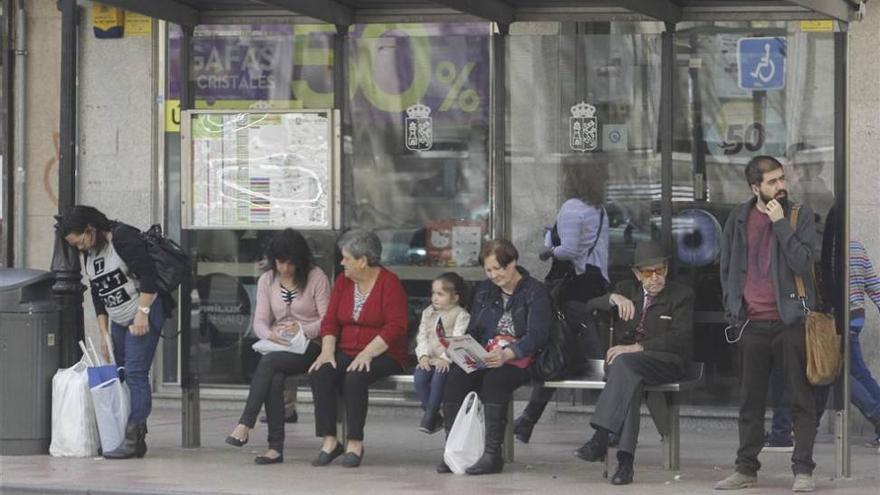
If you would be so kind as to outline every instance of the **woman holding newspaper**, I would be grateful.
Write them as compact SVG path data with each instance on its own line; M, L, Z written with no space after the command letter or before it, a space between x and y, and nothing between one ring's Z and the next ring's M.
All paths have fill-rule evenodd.
M488 351L478 369L465 370L460 364L451 368L447 379L443 405L445 424L447 435L466 394L477 390L485 407L485 449L482 458L465 472L473 475L497 473L502 471L504 463L501 450L509 403L515 390L530 381L529 367L539 349L546 344L553 316L550 298L543 284L517 265L518 252L509 240L497 239L487 243L481 251L480 261L488 278L476 287L470 312L471 318L467 333ZM439 473L451 472L444 461L437 468Z
M250 430L254 427L260 409L265 404L268 427L268 451L254 458L256 464L263 465L283 462L283 450L285 434L284 402L283 397L286 377L305 373L320 353L320 346L314 342L320 330L320 324L328 306L330 290L329 280L323 271L315 265L311 251L305 238L297 231L287 229L278 233L270 240L266 254L266 271L258 278L256 304L253 327L256 334L261 340L253 347L263 354L252 379L247 401L237 426L226 439L227 444L239 447L248 442Z
M102 454L107 459L125 459L144 456L147 449L145 441L147 418L151 411L151 393L148 376L164 320L171 314L170 296L158 289L156 269L138 230L124 223L110 220L100 211L90 206L76 205L63 215L57 216L56 232L81 253L84 270L90 281L91 292L101 336L101 350L105 361L110 362L108 340L112 336L113 352L117 365L124 369L124 379L129 389L131 406L124 440L118 448Z

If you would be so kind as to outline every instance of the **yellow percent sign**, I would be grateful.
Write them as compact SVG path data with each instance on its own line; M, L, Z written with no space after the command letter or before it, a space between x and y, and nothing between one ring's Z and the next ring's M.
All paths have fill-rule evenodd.
M441 111L449 111L457 100L460 109L467 112L472 112L478 109L480 104L480 97L476 90L472 88L462 90L469 78L470 74L475 66L475 62L467 62L459 72L453 63L449 61L443 61L438 63L435 69L435 78L438 82L448 85L449 89L439 109Z

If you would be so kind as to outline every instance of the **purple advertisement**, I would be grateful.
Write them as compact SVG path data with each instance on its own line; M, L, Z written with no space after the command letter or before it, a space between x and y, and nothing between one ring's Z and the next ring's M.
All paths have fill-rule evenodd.
M490 24L481 23L439 24L373 24L354 27L348 45L348 66L349 100L352 117L377 122L402 124L412 106L421 118L427 108L435 123L463 124L488 121L490 86ZM271 102L279 108L328 108L333 106L333 56L332 43L335 27L321 25L199 26L194 35L193 58L193 76L197 107L245 108L258 101ZM172 26L169 32L169 73L168 100L180 99L180 76L179 51L181 35L179 28Z

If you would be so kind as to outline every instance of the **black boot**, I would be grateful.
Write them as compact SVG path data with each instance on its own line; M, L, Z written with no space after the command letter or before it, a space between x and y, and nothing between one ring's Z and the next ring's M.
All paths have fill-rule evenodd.
M148 431L146 423L141 423L143 424L138 425L138 432L136 448L136 456L139 458L143 458L147 451L147 446L145 442L145 437Z
M542 415L548 403L534 400L529 402L521 414L515 419L513 429L514 435L516 439L523 443L529 443L534 427Z
M443 412L443 419L446 438L448 438L449 433L457 415L460 405L457 403L450 403L444 402L442 406ZM441 459L441 463L436 468L437 473L442 474L447 474L452 472L444 460Z
M137 447L140 429L140 425L135 425L129 424L126 428L124 440L117 448L112 451L103 453L103 456L107 459L128 459L137 456Z
M507 421L507 404L484 404L485 416L485 425L486 429L485 448L483 455L474 465L466 469L466 473L470 475L476 475L500 473L503 469L504 463L502 452L502 446L505 428Z

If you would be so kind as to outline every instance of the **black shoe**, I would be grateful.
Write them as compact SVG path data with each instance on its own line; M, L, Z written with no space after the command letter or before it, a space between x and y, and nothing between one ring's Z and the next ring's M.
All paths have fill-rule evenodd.
M294 409L285 417L284 422L289 424L298 422L298 413L296 409ZM266 415L264 415L259 418L259 422L264 424L268 422L268 419Z
M452 473L452 471L450 467L444 462L446 461L441 461L441 463L437 465L436 470L437 474L447 474Z
M513 427L513 432L516 439L523 443L528 444L534 429L536 422L529 417L525 411L515 419Z
M338 442L336 446L332 452L328 453L323 451L323 450L319 452L318 456L311 462L312 466L318 467L327 465L334 461L338 457L344 453L344 449L342 445Z
M423 415L418 430L427 434L433 434L443 429L443 418L438 411L426 411Z
M611 484L616 485L626 485L632 483L634 473L632 464L618 464L618 467L611 480Z
M484 453L480 459L473 465L466 469L466 474L473 475L492 474L502 472L504 465L504 461L501 450L507 419L507 406L503 404L485 404L484 409L486 432Z
M248 438L243 441L231 435L228 435L225 439L225 443L236 447L241 447L247 444L249 439L250 438Z
M261 456L254 457L255 464L260 465L267 465L279 463L283 463L283 455L279 455L275 457Z
M364 456L364 450L362 446L361 454L359 455L352 452L346 452L343 458L342 463L343 467L350 468L355 468L360 466Z
M121 444L115 449L109 452L104 452L103 455L106 459L112 459L116 460L134 458L137 454L137 445L140 428L141 425L131 425L131 424L126 427L125 436Z
M574 452L575 456L587 462L595 462L604 460L607 453L607 447L603 447L595 441L591 439Z

